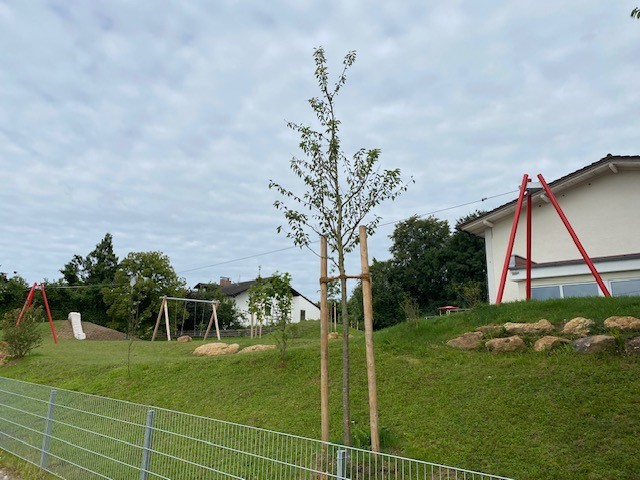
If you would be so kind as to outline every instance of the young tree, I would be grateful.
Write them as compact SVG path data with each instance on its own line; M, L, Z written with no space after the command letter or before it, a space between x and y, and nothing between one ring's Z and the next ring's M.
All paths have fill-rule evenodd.
M302 180L305 190L301 194L271 179L268 186L279 192L283 199L275 201L273 206L282 211L290 229L286 234L297 246L307 246L310 242L310 233L326 236L329 248L337 258L332 258L340 274L343 333L343 427L345 444L350 445L349 358L349 328L345 264L345 254L351 251L358 242L358 226L364 223L369 235L373 233L380 220L379 216L369 215L372 209L384 200L392 200L406 190L408 185L402 181L399 169L381 170L378 164L380 153L378 149L360 149L350 158L345 155L341 147L339 132L341 122L337 118L335 107L336 96L347 80L346 73L356 60L356 51L349 52L344 58L342 71L335 83L331 86L324 49L320 47L314 50L315 75L321 94L310 99L309 103L319 123L318 130L306 125L289 122L287 126L300 135L299 146L305 156L291 158L290 165L292 171ZM282 227L278 227L279 232L283 231Z
M0 328L3 340L7 345L6 349L9 357L16 358L22 358L28 354L42 343L42 332L38 325L44 320L44 313L42 307L29 307L25 311L22 317L20 324L16 326L16 321L21 310L19 309L5 313L0 324Z
M291 278L289 273L280 274L276 272L268 278L264 279L259 276L257 283L249 288L249 311L255 315L261 325L269 315L272 324L275 328L273 333L280 350L281 359L284 360L289 339L291 335L290 329L292 301Z

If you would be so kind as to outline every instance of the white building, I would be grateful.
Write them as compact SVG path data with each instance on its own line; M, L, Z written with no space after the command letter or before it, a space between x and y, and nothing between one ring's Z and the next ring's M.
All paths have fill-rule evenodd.
M640 156L609 156L548 184L612 296L640 295ZM540 299L603 295L564 225L543 190L532 190L532 298ZM517 202L515 200L461 225L461 229L485 238L489 297L490 303L495 303ZM526 203L524 201L502 301L524 300L526 295Z
M221 277L219 286L223 294L234 300L236 306L242 314L244 318L243 324L248 327L250 322L249 303L249 288L257 283L256 279L248 281L236 283L232 283L227 277ZM318 320L320 317L320 308L292 287L291 287L292 300L291 323L297 323L303 320ZM196 290L206 289L209 285L201 283L195 286Z

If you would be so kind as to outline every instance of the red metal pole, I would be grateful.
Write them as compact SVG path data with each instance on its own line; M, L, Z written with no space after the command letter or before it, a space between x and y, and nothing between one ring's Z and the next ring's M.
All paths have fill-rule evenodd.
M601 277L580 241L577 235L571 225L568 219L563 212L557 200L541 174L537 174L542 186L559 216L573 240L576 246L577 247L604 295L610 297L611 295L604 283Z
M57 344L57 337L50 310L45 290L45 284L41 282L40 286L43 299L43 303L44 303L49 322L52 335L55 344Z
M530 190L527 193L527 215L526 256L526 300L531 300L531 271L532 259L531 255L532 251L532 200Z
M526 173L523 177L522 183L520 187L520 191L513 220L509 242L502 270L501 279L496 300L496 304L500 304L503 296L510 259L512 252L520 216L526 186L529 180L528 176Z
M16 325L17 326L19 325L24 313L28 307L32 304L34 296L37 283L34 283L27 297L17 320Z

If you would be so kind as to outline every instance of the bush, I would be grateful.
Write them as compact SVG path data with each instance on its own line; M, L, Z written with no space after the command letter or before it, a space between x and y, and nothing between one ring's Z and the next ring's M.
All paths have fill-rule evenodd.
M26 309L21 320L20 324L16 327L16 321L20 313L20 309L5 313L1 321L2 335L3 339L7 344L6 348L8 356L14 358L22 358L28 354L42 343L42 332L38 324L44 320L44 315L42 307L35 308L31 307Z

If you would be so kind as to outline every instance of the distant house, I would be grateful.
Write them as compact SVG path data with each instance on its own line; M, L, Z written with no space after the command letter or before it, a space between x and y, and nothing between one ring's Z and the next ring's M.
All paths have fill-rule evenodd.
M549 183L550 188L612 295L640 295L640 156L608 156L594 163ZM544 191L539 189L532 191L532 298L539 299L602 295L594 279ZM490 303L495 303L517 201L515 200L461 225L461 229L485 238L489 297ZM503 302L526 299L526 236L526 214L523 206L504 292Z
M248 326L250 322L249 303L249 288L257 283L256 279L248 281L236 283L231 282L228 277L221 277L219 285L203 283L198 283L194 288L199 291L206 291L219 286L223 294L232 299L244 317L243 323ZM317 305L293 288L291 287L292 300L291 323L297 323L303 320L320 319L320 310Z

